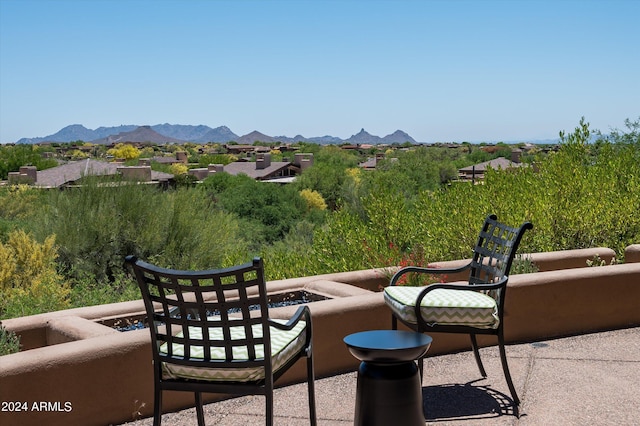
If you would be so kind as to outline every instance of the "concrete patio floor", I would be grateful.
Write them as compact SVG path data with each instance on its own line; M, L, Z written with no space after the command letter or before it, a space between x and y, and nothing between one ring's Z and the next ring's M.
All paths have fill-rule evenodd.
M423 380L423 403L426 420L425 424L454 425L638 425L640 421L640 327L508 346L507 353L514 384L522 401L519 411L519 418L515 415L506 383L504 379L497 346L480 350L488 377L481 379L471 352L432 357L425 360L425 376ZM356 372L316 379L316 397L318 424L329 426L353 425L356 384ZM207 424L223 426L252 425L264 425L264 396L248 396L209 404L204 407ZM306 383L276 389L274 399L275 425L294 426L309 425ZM189 409L163 415L163 425L175 426L196 424L195 409ZM126 424L132 426L152 425L152 419L148 418Z

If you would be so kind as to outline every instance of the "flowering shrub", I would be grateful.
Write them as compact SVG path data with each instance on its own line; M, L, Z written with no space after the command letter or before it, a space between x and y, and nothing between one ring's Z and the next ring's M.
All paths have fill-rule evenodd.
M0 317L15 317L67 308L69 304L68 297L70 288L61 275L57 274L55 261L57 257L57 250L55 246L55 236L49 236L42 245L32 238L22 230L9 232L7 244L0 242Z
M389 252L386 258L380 259L379 264L391 265L383 268L386 277L390 280L398 270L410 266L433 268L438 267L427 262L424 249L420 244L414 246L412 250L406 251L401 250L392 242L388 243ZM411 272L401 276L395 285L410 286L423 286L438 282L444 283L448 278L446 274L431 274Z
M313 190L307 189L303 189L299 194L306 203L308 210L316 209L321 210L326 210L327 206L322 196L319 192Z
M188 168L185 164L179 163L174 163L169 167L170 173L176 175L180 175L187 174L188 172Z
M139 149L129 144L119 143L115 147L108 150L107 153L114 156L116 158L122 158L128 160L134 159L139 157L141 153Z

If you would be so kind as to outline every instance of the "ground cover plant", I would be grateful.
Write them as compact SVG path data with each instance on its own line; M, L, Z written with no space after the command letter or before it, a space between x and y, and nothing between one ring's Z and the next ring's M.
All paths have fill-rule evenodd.
M19 352L20 348L20 341L19 337L14 332L7 330L0 322L0 356L6 355Z

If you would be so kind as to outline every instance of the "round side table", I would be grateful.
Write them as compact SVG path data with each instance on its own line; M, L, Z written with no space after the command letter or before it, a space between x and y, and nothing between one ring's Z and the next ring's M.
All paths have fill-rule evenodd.
M356 404L354 425L361 426L410 426L425 425L422 400L422 390L419 372L414 361L426 354L433 339L425 334L410 331L390 330L373 330L351 334L345 337L344 341L352 355L360 361L357 379Z

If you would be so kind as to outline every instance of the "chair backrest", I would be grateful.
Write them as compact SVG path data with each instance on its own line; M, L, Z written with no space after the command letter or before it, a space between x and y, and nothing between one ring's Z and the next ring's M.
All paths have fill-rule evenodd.
M224 269L200 271L185 271L160 268L130 256L126 260L132 267L142 294L151 330L154 360L158 369L162 362L195 367L246 368L264 367L267 375L271 374L271 351L266 286L262 259L256 257L252 262ZM243 362L239 362L236 353L242 353ZM256 348L264 348L263 353L257 353Z
M493 283L498 281L509 274L516 252L525 230L534 228L532 224L528 222L523 223L519 228L514 228L501 223L497 221L497 216L492 214L486 218L475 247L470 269L469 284L480 284Z

